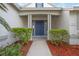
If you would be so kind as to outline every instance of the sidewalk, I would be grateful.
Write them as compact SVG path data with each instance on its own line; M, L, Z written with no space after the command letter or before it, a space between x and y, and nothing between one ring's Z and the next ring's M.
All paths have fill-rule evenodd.
M51 54L48 47L45 39L35 39L33 42L31 47L27 55L28 56L51 56Z

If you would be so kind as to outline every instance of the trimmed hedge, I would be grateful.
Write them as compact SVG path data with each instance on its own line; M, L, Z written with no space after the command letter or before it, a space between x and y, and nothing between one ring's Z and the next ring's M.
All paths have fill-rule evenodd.
M31 28L12 28L12 32L14 32L16 36L17 37L24 43L28 43L29 40L31 36L32 30Z
M58 45L62 43L64 41L69 40L70 37L68 31L63 29L51 29L49 32L50 38L52 43L53 41L53 44Z

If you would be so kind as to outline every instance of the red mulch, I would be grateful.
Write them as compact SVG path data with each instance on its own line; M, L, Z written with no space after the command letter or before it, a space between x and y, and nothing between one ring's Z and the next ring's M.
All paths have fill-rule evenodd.
M63 43L62 45L58 46L56 46L49 41L47 41L47 43L52 55L57 56L79 56L79 45L71 45L65 44Z
M21 51L23 54L24 57L28 52L32 43L32 41L29 41L28 44L24 44L22 47Z

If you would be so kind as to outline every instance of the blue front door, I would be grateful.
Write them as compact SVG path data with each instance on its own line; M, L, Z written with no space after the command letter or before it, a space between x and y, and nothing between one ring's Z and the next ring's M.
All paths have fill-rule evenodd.
M44 21L40 20L36 21L35 22L35 35L38 36L44 35Z

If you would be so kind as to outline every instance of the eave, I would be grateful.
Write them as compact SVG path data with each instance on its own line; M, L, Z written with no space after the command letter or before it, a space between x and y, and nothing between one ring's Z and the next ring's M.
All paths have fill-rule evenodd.
M51 7L39 8L35 8L31 7L33 8L23 8L19 10L22 11L26 11L24 10L29 11L27 10L32 11L30 10L35 11L39 11L40 9L40 11L44 10L42 11L46 10L44 11L51 10L62 10L62 8L55 8Z
M27 11L36 10L34 11L38 10L36 11L43 10L62 10L62 8L52 7L39 8L32 7L24 8L20 8L20 6L16 5L18 4L12 3L10 4L16 7L14 8L17 8L17 10L22 11Z

